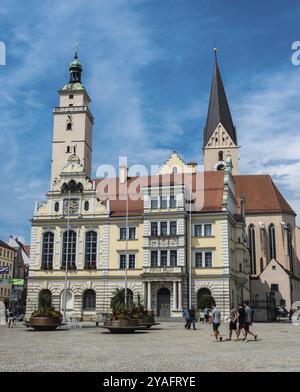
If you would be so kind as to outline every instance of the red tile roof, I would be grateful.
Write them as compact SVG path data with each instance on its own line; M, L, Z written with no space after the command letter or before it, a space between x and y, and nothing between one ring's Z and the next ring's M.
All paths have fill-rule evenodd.
M192 183L192 191L196 192L197 198L196 206L195 210L201 212L216 212L222 210L222 203L224 184L224 171L209 171L211 172L197 173L183 178L181 174L129 177L127 184L129 197L128 208L129 216L138 216L143 214L144 205L142 195L142 188L150 186L177 185L181 185L185 183L188 187L190 180ZM269 175L234 175L236 194L236 198L238 202L238 207L237 212L240 213L239 204L239 198L241 193L245 193L245 209L247 213L285 212L295 214L293 210L282 195L274 183ZM111 216L125 216L126 212L126 186L119 183L119 177L114 178L102 179L95 179L98 197L102 201L110 200L110 206Z
M274 183L269 175L236 175L234 177L236 185L236 197L239 204L239 198L241 193L245 193L245 213L264 213L277 212L295 214L295 213L291 207L287 202Z
M135 216L143 214L144 204L143 199L142 188L150 186L179 185L185 184L188 186L192 182L192 191L197 194L195 206L197 211L207 212L212 211L221 211L222 207L224 171L215 171L213 172L198 173L184 176L180 174L163 175L132 177L129 178L127 183L129 196L128 209L130 216ZM110 199L110 206L111 216L125 216L126 210L126 190L125 186L119 183L119 177L114 178L102 179L95 179L98 197L102 201Z

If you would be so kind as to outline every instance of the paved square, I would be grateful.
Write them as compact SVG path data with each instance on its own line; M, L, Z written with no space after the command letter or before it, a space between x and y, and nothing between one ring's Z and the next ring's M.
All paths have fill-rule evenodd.
M124 335L111 334L100 328L86 328L45 332L40 332L25 328L21 323L14 328L0 327L0 371L153 371L161 372L168 371L300 371L300 327L285 323L257 324L253 326L259 337L258 341L247 343L243 341L235 342L226 341L222 342L213 342L212 329L210 325L197 324L198 330L185 330L182 323L173 322L161 324L147 332L141 331L134 334ZM222 334L226 339L228 330L228 325L224 323L221 327Z

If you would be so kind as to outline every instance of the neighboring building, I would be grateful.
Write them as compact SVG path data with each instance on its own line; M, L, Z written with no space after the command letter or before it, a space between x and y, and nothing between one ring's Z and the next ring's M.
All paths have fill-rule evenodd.
M9 281L13 276L13 270L15 254L15 250L7 244L4 241L0 240L0 301L5 303L6 307L8 307L11 294L12 286L11 282ZM1 273L1 271L5 271L6 273ZM7 273L6 271L7 266Z
M215 58L215 63L211 94L206 125L204 129L204 163L205 171L214 170L223 170L225 166L225 157L229 155L232 157L233 172L237 196L242 195L243 205L238 205L238 212L242 214L241 207L245 214L248 238L248 246L250 254L251 276L251 299L254 303L267 301L267 297L274 296L276 306L284 306L289 310L293 302L300 299L300 264L299 260L300 250L300 231L295 222L296 214L279 191L269 175L240 175L238 165L239 156L236 130L233 124L218 65L217 58ZM237 197L239 204L241 199Z
M130 295L140 294L148 309L153 309L158 317L180 316L183 306L188 306L189 284L189 239L192 235L191 249L192 275L191 284L192 304L197 308L203 296L212 295L223 311L224 315L228 314L230 301L238 302L250 297L249 284L249 270L243 217L237 214L237 204L230 156L224 159L225 170L220 172L196 173L196 163L186 164L174 151L156 176L127 178L127 167L120 167L120 178L90 180L91 173L92 129L93 118L88 107L89 99L80 77L82 69L77 57L70 67L70 82L60 90L60 106L54 109L54 133L51 185L46 202L36 208L32 221L31 246L31 257L28 286L27 311L28 316L38 305L39 293L43 290L50 290L53 305L57 308L63 308L65 267L68 260L68 271L67 311L70 316L80 319L95 319L97 314L110 312L110 298L115 287L124 287L124 272L126 260L126 194L129 194L128 284ZM195 203L189 204L191 187L198 197ZM190 205L192 220L189 224ZM183 178L181 172L188 176ZM86 142L78 144L78 140Z
M91 180L92 134L93 117L89 109L90 98L81 82L82 67L76 55L70 66L70 81L59 92L61 105L54 109L54 122L51 184L44 203L36 206L32 220L27 306L27 316L38 307L40 293L46 290L54 307L63 309L66 266L67 270L67 312L70 317L87 320L110 311L110 298L115 287L124 287L126 256L126 235L128 235L128 284L130 297L140 293L147 308L153 310L158 317L180 316L183 307L189 304L198 308L205 297L212 295L221 309L224 317L228 316L230 302L238 303L250 297L250 256L248 250L246 225L256 224L256 212L258 221L269 225L268 216L276 226L278 221L272 220L268 207L280 203L281 207L276 211L272 211L278 219L290 224L291 235L286 234L291 248L296 249L294 213L277 189L268 176L239 176L237 135L234 127L216 59L207 120L204 130L204 173L197 172L197 163L187 163L174 151L155 176L128 177L126 167L120 167L119 178ZM297 280L299 263L295 255L292 272L288 257L275 259ZM277 275L270 283L281 285L282 276ZM251 285L256 295L263 295L261 288ZM126 228L127 196L128 200L128 234ZM257 265L257 258L253 259L253 250L251 256L252 267ZM250 211L252 205L263 209ZM260 258L258 241L257 243L256 255ZM276 257L286 253L278 249ZM278 238L276 247L283 246ZM253 283L257 274L252 271ZM269 276L265 273L263 278L268 280ZM191 292L191 304L187 301ZM265 266L270 258L265 258Z
M28 272L30 260L30 246L23 244L18 238L14 238L10 235L9 244L15 251L15 255L13 271L13 280L11 300L17 313L22 314L25 310L26 306L27 288L27 284Z

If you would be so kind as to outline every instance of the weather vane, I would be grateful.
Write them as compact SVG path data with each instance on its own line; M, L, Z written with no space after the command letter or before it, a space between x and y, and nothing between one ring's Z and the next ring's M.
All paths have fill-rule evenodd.
M75 51L75 58L77 58L78 57L77 52L77 48L79 47L79 43L77 40L74 45Z

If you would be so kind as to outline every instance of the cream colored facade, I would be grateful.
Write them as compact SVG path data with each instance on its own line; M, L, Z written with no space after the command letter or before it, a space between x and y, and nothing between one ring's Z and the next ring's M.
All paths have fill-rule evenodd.
M4 279L4 280L4 283L0 281L0 301L8 304L11 293L12 288L12 284L8 282L5 281L7 279L12 279L13 277L13 269L15 253L14 249L7 245L1 241L0 244L0 268L3 267L8 266L9 270L7 274L0 274L0 279Z
M126 224L124 204L120 211L114 205L114 200L105 200L100 185L90 179L90 168L93 118L88 109L89 99L84 87L76 82L76 90L73 84L66 85L60 92L60 106L54 109L54 123L51 184L44 203L36 206L32 220L30 265L27 295L27 318L38 306L41 290L50 290L52 306L63 310L63 302L67 259L67 315L75 319L91 320L110 312L110 300L114 288L125 286L126 241L124 235ZM128 221L129 231L127 267L128 287L135 297L139 293L147 308L160 317L180 317L184 306L198 306L201 290L211 294L221 309L224 317L228 316L230 302L236 303L249 297L249 262L245 245L245 229L243 221L236 218L236 203L230 156L226 162L225 176L221 183L221 199L219 207L212 212L203 210L200 190L198 204L189 204L190 193L188 184L184 181L179 184L143 185L140 190L142 206L139 211L131 212ZM174 151L156 176L180 173L196 176L196 163L187 164ZM126 168L122 168L119 181L127 188ZM154 198L157 202L156 206L151 205ZM190 292L192 302L188 304ZM161 204L162 197L166 205ZM73 123L68 127L68 120Z

